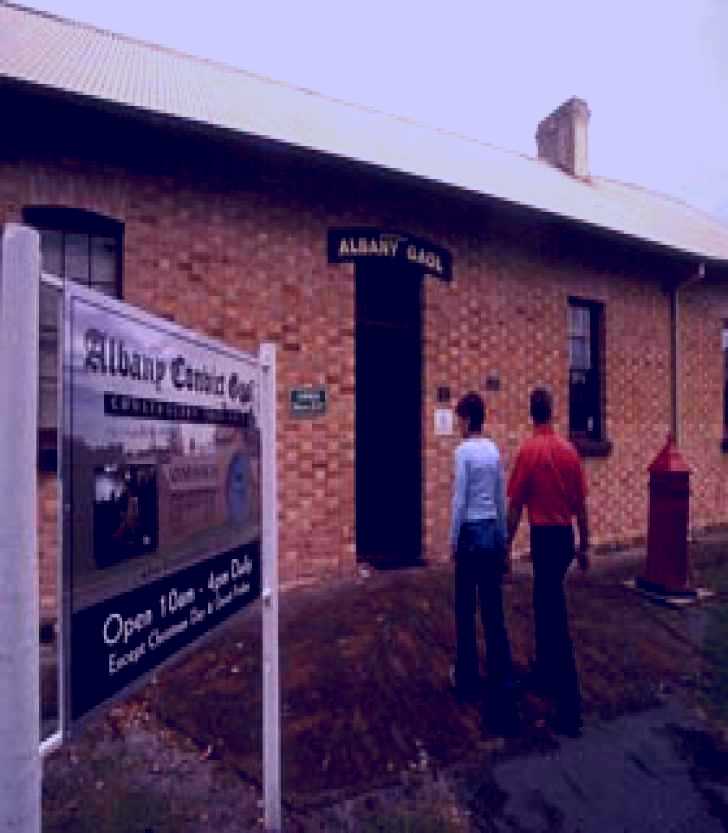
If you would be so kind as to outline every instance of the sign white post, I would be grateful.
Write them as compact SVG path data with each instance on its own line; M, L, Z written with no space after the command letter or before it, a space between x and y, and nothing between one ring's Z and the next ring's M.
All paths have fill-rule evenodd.
M9 223L2 232L0 263L0 739L0 833L39 833L41 828L41 779L39 701L39 636L36 483L38 358L38 317L40 270L39 236L35 230Z
M278 631L278 510L276 454L276 357L274 344L266 343L260 346L260 386L262 498L262 649L263 671L262 691L263 707L263 774L264 826L267 833L280 833L282 828L281 793L281 741Z

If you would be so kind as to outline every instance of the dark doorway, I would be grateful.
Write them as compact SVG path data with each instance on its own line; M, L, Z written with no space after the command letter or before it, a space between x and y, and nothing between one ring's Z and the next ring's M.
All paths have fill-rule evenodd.
M406 265L377 261L357 264L356 271L356 517L358 558L382 568L403 566L419 562L421 554L421 271Z

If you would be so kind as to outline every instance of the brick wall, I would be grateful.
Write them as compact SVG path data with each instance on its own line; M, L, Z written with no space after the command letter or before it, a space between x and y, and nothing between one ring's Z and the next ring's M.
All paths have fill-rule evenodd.
M721 323L728 318L728 285L712 279L709 268L707 278L704 282L686 287L679 295L679 331L681 360L679 382L679 396L681 419L680 443L683 456L692 470L691 485L691 523L696 529L726 521L728 514L728 454L719 452L723 436L723 357L721 347Z
M567 305L570 294L605 303L606 429L614 448L609 458L585 460L595 543L626 541L646 535L647 467L663 443L669 424L669 305L661 283L688 266L484 201L351 165L314 162L302 153L186 134L163 125L139 125L82 109L67 114L66 105L30 100L14 135L5 136L0 159L0 222L21 220L24 205L61 205L99 212L124 222L124 299L247 351L268 339L279 345L279 466L281 574L284 582L351 573L355 568L354 438L354 267L326 263L326 232L333 225L370 225L406 230L452 250L455 276L451 285L426 277L423 306L423 443L424 555L431 560L446 558L452 455L456 437L434 437L433 422L437 387L448 385L455 400L469 388L483 391L485 376L498 373L501 390L487 393L488 427L509 465L522 438L529 433L528 396L531 386L545 383L556 393L556 427L565 432L567 419ZM699 525L728 522L725 487L728 458L718 447L722 430L722 362L719 333L720 319L728 317L728 294L709 284L686 290L681 326L685 362L682 376L683 446L695 473L693 519ZM42 477L39 492L44 610L53 604L56 492L52 478ZM288 417L286 396L290 386L326 384L331 402L325 418L296 421ZM42 131L50 115L69 125L64 133Z

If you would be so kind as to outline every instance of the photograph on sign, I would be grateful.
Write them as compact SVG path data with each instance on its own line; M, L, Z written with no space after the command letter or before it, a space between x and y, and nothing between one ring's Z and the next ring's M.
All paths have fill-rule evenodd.
M78 718L257 596L260 591L260 448L257 356L247 355L118 302L76 286L67 289L65 301L65 365L64 500L69 507L66 548L71 652L70 696L71 720Z

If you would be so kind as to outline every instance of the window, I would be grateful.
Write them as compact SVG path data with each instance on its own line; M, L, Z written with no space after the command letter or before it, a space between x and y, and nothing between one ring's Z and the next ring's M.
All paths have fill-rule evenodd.
M596 303L574 299L570 299L568 309L569 369L569 430L572 440L583 453L606 454L611 448L604 438L602 353L603 305Z
M724 370L723 375L724 379L723 400L723 439L722 450L728 452L728 320L724 320L722 330L722 341L723 363Z
M90 212L73 209L46 207L29 207L24 212L24 221L38 230L41 236L42 270L61 278L74 280L112 297L121 297L121 250L123 225L115 221Z
M61 279L73 280L113 297L121 297L121 261L123 226L117 222L93 213L72 209L52 207L28 207L24 212L24 221L38 230L41 237L41 269ZM52 287L42 283L40 291L39 394L39 465L42 470L54 471L57 463L56 433L58 422L58 361L59 339L58 324L60 293Z

